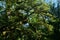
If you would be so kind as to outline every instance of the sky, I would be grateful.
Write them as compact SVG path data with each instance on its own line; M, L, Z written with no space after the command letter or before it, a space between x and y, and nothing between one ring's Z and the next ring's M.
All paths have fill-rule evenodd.
M5 4L7 4L3 1L2 3L0 0L0 6L3 6L5 9Z
M0 0L0 7L4 7L0 10L0 12L4 11L6 7L6 3L3 1L2 3Z
M56 3L58 1L56 0L46 0L46 2L52 1L52 3Z
M55 7L57 7L57 0L46 0L47 3L49 3L49 1L52 1L52 3L55 3Z

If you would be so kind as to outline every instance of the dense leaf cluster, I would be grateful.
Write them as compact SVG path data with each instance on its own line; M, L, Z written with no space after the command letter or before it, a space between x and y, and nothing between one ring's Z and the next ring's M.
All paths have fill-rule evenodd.
M51 14L55 12L51 11L52 9L51 5L47 4L44 0L6 0L6 9L4 13L6 14L2 14L0 17L0 40L57 40L59 39L55 37L57 36L58 38L59 34L58 36L59 32L59 24L60 22L58 17L57 19L55 15L53 15ZM57 39L54 39L55 38Z

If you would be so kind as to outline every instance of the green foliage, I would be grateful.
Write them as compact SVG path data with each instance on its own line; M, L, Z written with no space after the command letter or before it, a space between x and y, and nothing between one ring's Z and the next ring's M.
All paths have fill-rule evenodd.
M6 13L1 16L0 19L0 27L1 25L0 29L1 33L0 31L0 39L3 40L53 40L53 38L51 38L51 35L55 34L54 33L54 26L55 25L51 24L57 21L55 16L50 13L50 8L51 10L50 6L51 5L49 5L43 0L13 0L15 1L10 0L6 0ZM50 24L50 22L51 22L51 23Z

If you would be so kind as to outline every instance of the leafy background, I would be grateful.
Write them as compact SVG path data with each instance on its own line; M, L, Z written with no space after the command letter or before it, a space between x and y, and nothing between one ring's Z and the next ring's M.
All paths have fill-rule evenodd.
M50 0L47 4L47 1L45 0L13 0L15 1L11 0L1 0L2 2L5 1L6 3L7 4L2 3L5 5L5 10L1 11L0 14L0 40L59 40L60 34L60 15L59 17L60 13L59 11L60 9L60 5L58 4L60 4L57 0L57 5L56 7L55 3ZM0 9L2 10L1 7Z

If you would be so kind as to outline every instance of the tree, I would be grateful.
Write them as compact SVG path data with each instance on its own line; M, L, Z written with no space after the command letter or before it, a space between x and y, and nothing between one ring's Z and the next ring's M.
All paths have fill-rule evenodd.
M0 22L1 25L0 30L1 30L0 34L1 36L1 40L54 40L50 38L50 35L54 34L53 33L53 25L48 23L51 21L52 22L56 22L56 18L55 20L56 17L49 12L50 10L50 6L43 0L13 0L15 1L10 0L6 0L6 13L5 14L1 16L1 21L0 19L1 23ZM2 25L3 25L3 26L2 27Z

